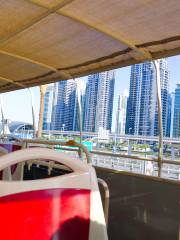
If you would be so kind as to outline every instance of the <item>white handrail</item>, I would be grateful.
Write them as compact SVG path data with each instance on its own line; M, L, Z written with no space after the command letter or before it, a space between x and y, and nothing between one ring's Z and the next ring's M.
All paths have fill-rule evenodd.
M72 147L77 147L81 149L82 149L86 156L87 162L87 163L91 163L92 161L91 162L91 157L90 153L84 145L80 143L75 142L74 140L70 140L67 142L63 142L47 140L35 139L24 139L20 141L23 143L21 144L29 144L27 143L37 144L54 145L68 146L70 147L74 146Z

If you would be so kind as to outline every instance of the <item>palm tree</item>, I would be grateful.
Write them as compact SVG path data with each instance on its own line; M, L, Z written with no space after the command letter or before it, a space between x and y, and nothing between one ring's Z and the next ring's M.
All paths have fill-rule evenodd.
M39 117L38 128L37 137L40 138L42 134L43 119L44 109L44 97L46 92L47 86L48 85L41 85L40 88L40 104Z

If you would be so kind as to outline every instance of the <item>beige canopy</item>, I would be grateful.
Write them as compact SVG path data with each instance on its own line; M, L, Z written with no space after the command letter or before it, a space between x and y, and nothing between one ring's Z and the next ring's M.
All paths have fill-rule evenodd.
M74 78L92 73L125 66L148 60L160 58L175 55L180 53L180 0L0 0L0 92L4 92L17 89L53 82L60 80Z

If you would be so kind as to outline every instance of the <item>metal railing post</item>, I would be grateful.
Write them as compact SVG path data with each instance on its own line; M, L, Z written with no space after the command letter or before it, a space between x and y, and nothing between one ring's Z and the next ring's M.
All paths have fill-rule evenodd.
M160 69L159 65L158 60L154 60L153 62L155 70L156 80L156 86L157 100L158 112L158 116L159 134L159 144L158 161L158 176L161 177L162 162L163 158L163 130L162 113L162 109L161 92L161 86L160 73Z

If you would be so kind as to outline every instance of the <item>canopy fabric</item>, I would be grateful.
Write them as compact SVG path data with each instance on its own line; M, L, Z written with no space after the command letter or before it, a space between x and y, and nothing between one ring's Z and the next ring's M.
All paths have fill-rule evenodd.
M180 54L180 0L68 0L0 0L0 92L4 92L27 87L83 76L88 74L126 66L144 61Z

